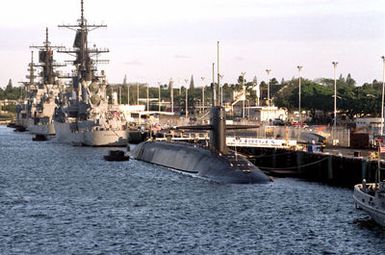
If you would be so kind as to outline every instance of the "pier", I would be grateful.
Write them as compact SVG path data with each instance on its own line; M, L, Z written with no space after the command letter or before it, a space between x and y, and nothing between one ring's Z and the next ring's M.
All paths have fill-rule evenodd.
M294 150L283 148L253 147L236 147L230 146L231 148L244 155L247 155L250 161L268 174L277 177L294 177L306 180L328 184L341 187L351 187L365 179L369 182L375 182L378 161L367 156L369 151L365 150L358 151L344 148L339 150L332 148L327 148L322 152L310 152ZM383 161L380 165L384 165Z

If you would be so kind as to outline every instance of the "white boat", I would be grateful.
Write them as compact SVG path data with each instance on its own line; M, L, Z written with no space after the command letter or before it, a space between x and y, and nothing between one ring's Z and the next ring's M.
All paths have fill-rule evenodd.
M364 210L368 214L380 225L385 227L385 182L373 183L367 184L364 179L362 184L358 184L354 186L354 190L353 197L356 207L356 208Z

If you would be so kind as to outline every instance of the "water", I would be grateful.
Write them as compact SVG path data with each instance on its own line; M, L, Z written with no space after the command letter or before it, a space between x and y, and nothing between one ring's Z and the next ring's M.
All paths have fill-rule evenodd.
M157 166L132 160L125 162L106 162L102 157L109 150L64 145L53 142L32 142L30 134L16 134L10 129L0 126L0 254L211 254L385 254L385 229L378 226L363 212L355 209L352 200L352 190L337 188L291 179L276 179L274 183L266 185L223 185L173 172Z

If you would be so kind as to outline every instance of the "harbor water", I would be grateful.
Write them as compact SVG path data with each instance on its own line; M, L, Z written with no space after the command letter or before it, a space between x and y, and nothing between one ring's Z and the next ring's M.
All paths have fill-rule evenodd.
M53 140L34 143L28 133L14 133L11 128L0 127L0 254L234 254L385 254L385 230L377 225L362 211L356 210L353 203L352 190L334 187L287 178L277 179L268 185L224 185L187 175L180 174L161 167L133 160L122 162L108 162L103 160L103 155L107 154L108 148L75 147L57 143Z

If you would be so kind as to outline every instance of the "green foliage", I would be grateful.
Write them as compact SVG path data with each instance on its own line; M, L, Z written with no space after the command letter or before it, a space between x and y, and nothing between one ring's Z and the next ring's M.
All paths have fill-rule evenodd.
M8 82L8 83L5 88L6 89L2 89L0 86L0 100L8 99L11 100L15 100L20 99L24 89L21 87L13 87L11 78Z
M367 83L359 87L355 86L356 83L349 73L346 78L340 76L336 83L337 91L337 110L342 114L344 114L351 118L358 116L362 117L365 116L380 116L381 108L382 83L375 80L371 84ZM301 108L309 111L314 115L316 110L322 111L326 114L332 112L334 109L334 79L329 79L323 78L316 81L312 81L303 79L301 83ZM298 109L298 79L292 79L291 81L286 83L277 93L274 100L275 104L280 107L284 107L291 111Z

